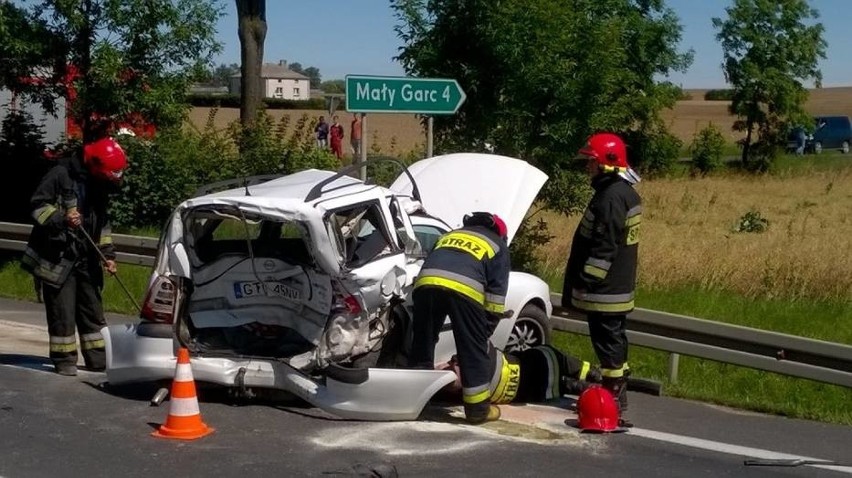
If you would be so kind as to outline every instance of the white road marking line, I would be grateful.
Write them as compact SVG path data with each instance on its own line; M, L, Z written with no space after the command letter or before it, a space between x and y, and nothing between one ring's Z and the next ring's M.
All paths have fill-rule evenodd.
M638 428L631 428L627 434L659 441L695 448L722 453L742 456L746 458L773 459L798 459L824 461L832 461L823 459L777 452L756 448L742 446L708 440ZM848 474L852 474L852 467L846 466L824 465L816 465L811 464L802 466L809 466Z

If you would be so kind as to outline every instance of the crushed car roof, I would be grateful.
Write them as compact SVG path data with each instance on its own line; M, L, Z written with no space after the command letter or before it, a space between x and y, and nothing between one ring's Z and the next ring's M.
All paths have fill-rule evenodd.
M246 198L246 188L252 197L260 197L288 199L303 201L316 202L372 189L379 186L365 184L359 179L348 176L340 176L337 172L312 169L298 172L252 186L235 188L205 195L198 198ZM317 199L307 199L318 184L335 176L339 176L336 179L323 187L322 193Z

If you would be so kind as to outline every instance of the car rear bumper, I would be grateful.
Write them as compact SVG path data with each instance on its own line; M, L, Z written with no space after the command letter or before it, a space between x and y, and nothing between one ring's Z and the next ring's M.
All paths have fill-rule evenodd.
M442 388L455 380L455 373L448 371L368 368L365 378L357 383L348 383L328 377L319 382L303 374L286 363L266 360L221 358L215 357L195 357L191 360L193 377L196 381L216 384L227 387L250 387L282 390L291 393L328 412L346 419L387 421L388 420L415 420L430 398ZM173 378L176 364L173 340L162 333L149 330L150 323L107 326L102 332L106 342L107 366L107 379L112 385L153 381Z

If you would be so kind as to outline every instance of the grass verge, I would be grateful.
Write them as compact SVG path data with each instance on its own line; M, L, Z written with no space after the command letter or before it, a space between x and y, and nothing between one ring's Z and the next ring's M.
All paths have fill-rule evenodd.
M630 365L636 375L663 382L665 395L702 401L749 410L798 418L852 425L852 389L691 357L681 356L677 383L671 383L667 376L669 353L635 346L630 348ZM852 309L840 302L822 301L790 301L748 298L724 291L704 291L696 287L657 291L640 290L637 300L640 307L699 317L718 321L847 344L852 343ZM595 358L588 337L559 332L554 332L554 343L562 349L588 359Z

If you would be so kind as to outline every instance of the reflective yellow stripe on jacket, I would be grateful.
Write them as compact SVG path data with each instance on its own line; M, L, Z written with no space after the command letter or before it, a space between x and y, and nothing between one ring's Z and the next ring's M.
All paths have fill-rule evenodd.
M463 295L480 304L488 311L494 313L503 313L505 309L505 297L494 294L486 294L484 290L484 286L478 282L463 275L450 272L438 269L424 269L420 274L414 285L415 288L423 286L435 286L452 290Z
M441 237L435 245L435 249L446 248L451 248L469 253L481 261L484 257L493 258L499 247L486 237L469 231L453 231Z

